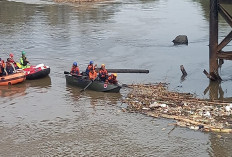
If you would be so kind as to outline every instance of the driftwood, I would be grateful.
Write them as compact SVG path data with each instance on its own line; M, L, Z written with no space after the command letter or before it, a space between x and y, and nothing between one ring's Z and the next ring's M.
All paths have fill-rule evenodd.
M231 106L231 102L219 101L210 101L203 99L196 98L193 94L187 93L181 93L169 91L167 90L167 86L161 83L160 84L148 85L129 85L133 89L123 101L128 104L128 111L135 111L139 112L144 113L150 116L159 118L159 117L178 120L177 121L176 125L192 129L204 131L218 132L227 133L232 133L232 117L229 115L232 115L232 107L229 111L225 109Z

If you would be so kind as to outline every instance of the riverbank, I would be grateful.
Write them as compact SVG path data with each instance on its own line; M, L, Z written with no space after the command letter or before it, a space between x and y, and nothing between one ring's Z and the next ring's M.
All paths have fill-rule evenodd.
M137 112L146 114L146 115L158 118L160 117L164 118L173 119L177 121L174 125L185 127L196 130L199 130L207 132L217 132L232 133L232 104L229 102L214 101L210 101L202 99L198 99L197 97L190 93L181 93L170 91L168 89L168 85L164 83L157 83L159 84L139 85L141 84L128 86L133 89L122 102L128 104L127 110L131 112Z

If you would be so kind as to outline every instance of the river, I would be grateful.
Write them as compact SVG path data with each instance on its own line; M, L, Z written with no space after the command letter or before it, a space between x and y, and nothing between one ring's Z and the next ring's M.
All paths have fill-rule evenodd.
M15 57L18 61L22 51L25 51L28 59L34 65L43 63L52 67L49 77L37 80L29 81L9 87L0 87L0 156L146 156L231 156L232 152L231 148L232 136L227 134L205 133L177 127L172 132L174 120L157 119L136 113L123 112L121 101L130 90L124 87L119 94L93 92L88 90L80 94L80 89L66 84L63 72L69 71L73 62L77 60L80 69L84 70L91 59L98 65L105 64L107 68L125 68L150 69L150 74L118 74L118 81L128 84L137 83L147 83L168 82L170 90L192 93L201 98L230 99L232 92L231 84L232 80L231 69L232 61L225 61L220 71L220 75L223 79L222 83L210 83L203 73L204 69L208 70L209 18L209 2L204 0L119 0L94 3L83 3L77 4L57 3L47 0L0 0L0 57L6 59L10 52L14 53ZM179 34L188 35L189 45L174 46L172 40ZM231 29L221 17L219 23L221 39L229 33ZM188 74L185 80L181 80L181 72L179 67L183 64ZM226 48L231 50L231 44Z

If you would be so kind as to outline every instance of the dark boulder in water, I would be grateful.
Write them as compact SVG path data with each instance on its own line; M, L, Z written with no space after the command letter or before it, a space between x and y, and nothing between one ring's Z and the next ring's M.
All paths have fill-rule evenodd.
M186 35L179 35L172 41L174 44L175 45L185 44L188 45L188 39Z

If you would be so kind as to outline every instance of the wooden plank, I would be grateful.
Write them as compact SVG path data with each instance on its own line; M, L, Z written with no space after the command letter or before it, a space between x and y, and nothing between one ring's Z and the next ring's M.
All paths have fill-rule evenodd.
M218 5L218 10L220 14L231 27L232 27L232 16L225 10L227 9L225 9L220 5Z
M232 1L230 0L219 0L219 3L222 4L232 4Z
M232 30L223 40L218 46L217 51L221 51L232 39Z
M218 68L217 52L218 42L218 5L219 0L210 0L210 25L209 23L210 29L209 47L209 62L210 62L209 66L209 70L210 76L216 70L217 72Z

